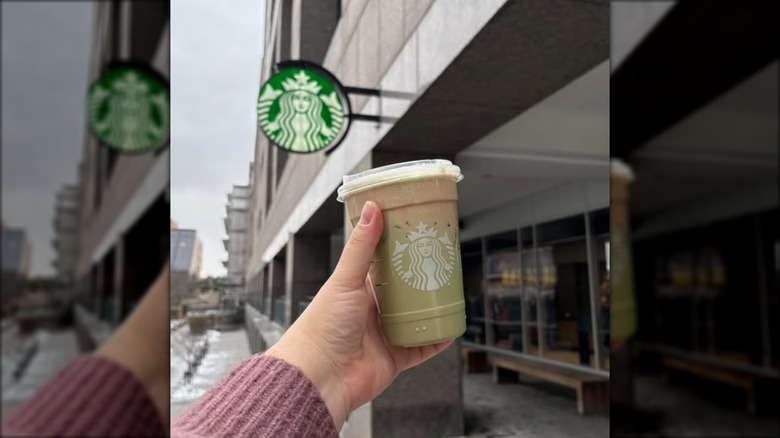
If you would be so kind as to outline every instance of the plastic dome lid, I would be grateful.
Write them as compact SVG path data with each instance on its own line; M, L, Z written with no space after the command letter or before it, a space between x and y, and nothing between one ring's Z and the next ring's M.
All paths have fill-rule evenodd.
M407 179L447 176L453 179L457 182L463 179L460 168L448 160L437 159L411 161L393 164L372 169L356 174L343 176L343 185L337 189L339 202L344 202L344 198L355 193L380 186L397 182Z

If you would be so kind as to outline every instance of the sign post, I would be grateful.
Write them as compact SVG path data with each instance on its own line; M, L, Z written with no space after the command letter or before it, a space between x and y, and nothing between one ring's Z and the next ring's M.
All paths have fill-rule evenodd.
M334 151L346 136L352 121L393 122L398 119L392 117L352 113L348 95L354 94L401 99L413 99L417 94L402 92L343 86L335 76L319 65L306 61L282 61L276 65L275 73L261 86L257 105L258 123L265 136L275 145L289 152L308 154L324 151L326 156Z

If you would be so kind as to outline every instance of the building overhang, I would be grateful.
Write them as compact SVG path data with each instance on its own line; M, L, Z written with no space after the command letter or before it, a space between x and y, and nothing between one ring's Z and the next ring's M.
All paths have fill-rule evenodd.
M372 166L420 158L452 158L477 141L608 59L610 30L609 0L585 2L573 1L554 2L535 0L520 2L479 2L480 6L469 12L453 11L441 2L434 2L381 80L380 87L419 95L416 99L404 101L382 96L381 107L387 116L400 118L395 124L355 123L340 148L334 151L285 222L274 234L260 258L266 264L286 245L290 235L303 227L340 184L342 176L349 173L372 151ZM444 45L439 38L429 38L444 24L460 32ZM368 114L380 109L380 98L370 97L360 110ZM482 76L491 80L477 81ZM425 66L416 69L417 62Z
M661 132L700 109L715 98L765 67L777 58L777 41L778 9L774 3L729 2L721 5L715 10L705 2L678 2L618 67L611 77L611 149L612 155L627 160L632 153Z
M611 152L632 166L636 177L631 186L631 207L634 236L644 238L739 216L777 206L778 121L777 117L778 93L777 29L780 18L775 4L732 2L715 10L697 2L677 2L615 70L611 82Z

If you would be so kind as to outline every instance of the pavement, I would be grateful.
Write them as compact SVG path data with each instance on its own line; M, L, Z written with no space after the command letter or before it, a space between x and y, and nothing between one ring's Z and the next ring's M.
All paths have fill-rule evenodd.
M576 395L574 390L522 375L520 383L511 383L493 384L492 373L477 373L463 375L463 393L466 436L486 438L504 437L543 438L557 437L564 438L602 438L610 436L610 425L608 415L579 415L576 409Z
M171 419L178 417L190 403L204 394L211 386L228 373L230 369L243 359L251 355L246 333L243 329L234 331L219 331L209 330L206 335L209 340L209 349L195 373L190 383L184 383L182 379L183 374L187 367L186 362L180 357L171 352ZM185 326L178 330L189 331L189 327Z
M19 380L14 382L10 382L3 387L2 400L2 412L3 416L9 413L22 402L29 397L60 370L64 366L80 354L75 333L72 329L57 331L38 331L34 335L38 344L36 352Z
M769 411L752 416L746 413L744 406L745 394L738 390L708 382L706 390L682 383L667 383L664 376L656 374L638 375L635 381L635 399L640 410L657 416L657 430L640 436L683 437L724 437L729 436L764 437L780 437L780 424L774 415L778 411L768 408L763 411Z

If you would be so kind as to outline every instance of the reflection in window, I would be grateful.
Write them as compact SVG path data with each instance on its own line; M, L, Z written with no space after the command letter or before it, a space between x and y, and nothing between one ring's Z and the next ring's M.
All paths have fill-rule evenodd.
M776 319L778 278L772 274L772 247L777 238L777 210L735 218L636 242L634 251L637 280L637 297L645 301L638 306L640 325L639 338L676 350L681 350L701 357L744 365L770 367L774 363L778 364L772 343L778 330ZM741 321L735 325L728 321Z
M595 355L591 301L597 303L597 337L602 353L606 352L609 342L608 222L603 220L604 212L598 212L595 220L601 233L592 241L594 248L593 260L596 287L592 301L584 215L578 215L484 238L484 292L469 292L479 290L478 282L466 287L469 340L504 349L543 357L550 360L595 367ZM464 256L464 284L468 284L479 264L479 257L469 263L469 256ZM484 298L484 331L478 328ZM608 358L603 358L601 368L608 368Z
M488 291L490 315L490 328L494 346L520 351L523 349L521 308L522 292L520 285L520 272L517 251L489 255L488 260L487 287Z
M482 344L486 344L485 317L485 307L483 286L482 265L482 252L480 239L468 242L461 242L461 252L464 292L466 309L467 325L466 333L464 335L465 340Z

